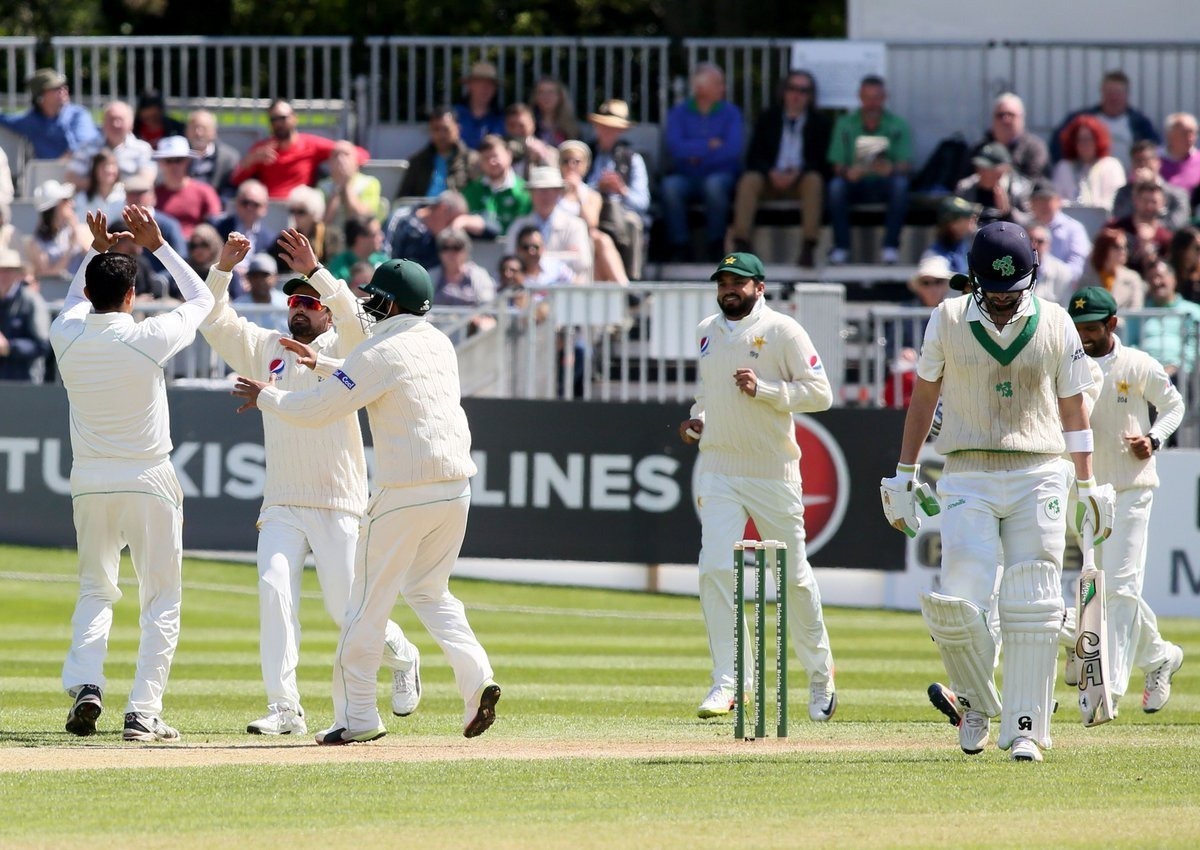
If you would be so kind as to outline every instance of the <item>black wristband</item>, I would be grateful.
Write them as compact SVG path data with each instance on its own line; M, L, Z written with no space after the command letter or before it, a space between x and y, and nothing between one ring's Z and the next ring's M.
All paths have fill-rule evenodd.
M304 276L311 279L317 272L323 268L322 264L318 263L318 264Z
M1160 450L1161 446L1161 440L1156 436L1150 433L1149 437L1150 445L1151 443L1152 452L1156 452Z

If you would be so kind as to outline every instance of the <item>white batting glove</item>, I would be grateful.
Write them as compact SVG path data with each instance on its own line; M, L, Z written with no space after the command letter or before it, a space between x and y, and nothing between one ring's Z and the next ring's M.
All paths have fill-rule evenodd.
M896 476L890 478L882 479L880 487L881 500L885 517L890 525L904 533L911 538L916 536L921 524L918 508L929 517L940 513L940 506L928 485L917 483L916 478L920 465L910 465L898 464Z
M1087 519L1095 535L1090 545L1099 545L1111 535L1115 514L1115 491L1111 484L1097 485L1095 478L1084 481L1077 481L1077 491L1078 501L1075 517L1075 527L1078 533L1083 536L1085 521Z

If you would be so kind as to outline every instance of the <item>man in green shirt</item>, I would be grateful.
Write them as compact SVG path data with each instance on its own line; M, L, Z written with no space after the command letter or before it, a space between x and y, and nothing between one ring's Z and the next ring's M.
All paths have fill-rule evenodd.
M346 250L332 257L327 264L328 271L337 279L347 281L351 278L350 271L353 265L361 261L369 262L373 269L391 258L383 248L383 234L380 222L372 216L351 216L346 221L344 228Z
M875 74L862 78L859 91L860 109L841 116L835 125L828 154L835 176L830 182L828 203L834 231L834 247L829 256L830 264L845 264L849 258L851 204L869 202L886 203L885 232L881 260L892 265L898 260L899 235L906 213L911 152L911 135L907 122L884 108L887 96L884 80Z
M512 168L512 154L503 137L490 134L484 137L480 145L480 165L483 175L467 185L463 191L470 212L483 216L485 227L482 236L493 238L507 231L514 220L529 213L532 208L531 197L525 183Z

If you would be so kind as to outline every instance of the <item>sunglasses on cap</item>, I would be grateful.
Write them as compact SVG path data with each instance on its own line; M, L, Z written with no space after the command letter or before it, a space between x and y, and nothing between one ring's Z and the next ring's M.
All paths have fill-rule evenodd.
M289 308L298 309L305 309L315 311L323 310L323 305L319 299L312 296L301 294L293 294L287 298L287 304Z

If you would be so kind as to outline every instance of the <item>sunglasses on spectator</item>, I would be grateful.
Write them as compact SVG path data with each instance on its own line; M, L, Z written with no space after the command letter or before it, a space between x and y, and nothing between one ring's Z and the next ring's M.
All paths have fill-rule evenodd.
M238 201L239 206L250 208L258 208L265 207L267 203L263 202L244 198Z
M441 251L456 252L465 250L465 245L461 243L445 243L440 246L439 249Z
M198 241L189 241L187 244L187 248L190 250L196 250L202 248L210 248L209 243L202 241L196 240Z
M269 122L274 123L282 121L286 121L290 116L289 114L284 114L280 115L275 115L269 116Z
M182 164L188 162L188 158L184 157L173 157L169 158L164 158L159 161L169 164Z
M1003 118L1018 117L1018 113L1011 111L998 111L993 114L993 118Z
M541 245L537 243L527 242L529 243L521 243L517 246L519 250L528 251L537 251L541 250Z
M293 294L287 298L287 304L289 308L298 309L304 309L316 311L323 309L323 306L318 298L312 296L300 294Z
M293 215L310 215L312 214L308 209L300 207L290 207L288 212Z
M793 93L808 94L812 94L812 87L806 85L788 84L785 90Z

